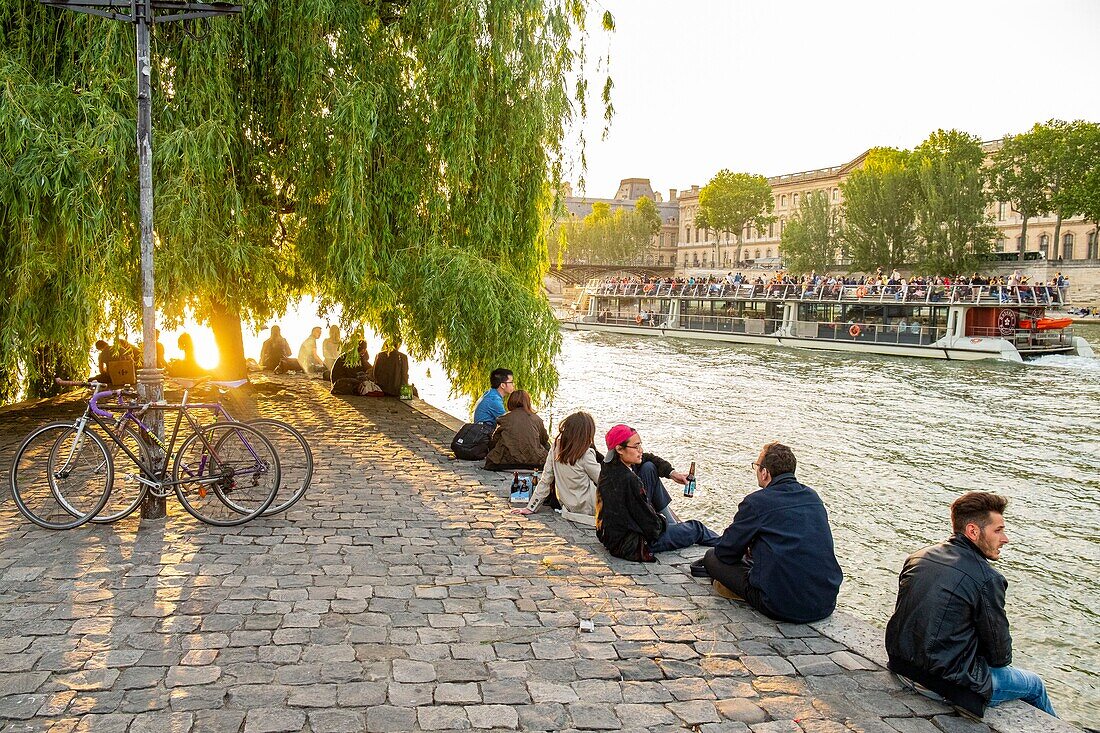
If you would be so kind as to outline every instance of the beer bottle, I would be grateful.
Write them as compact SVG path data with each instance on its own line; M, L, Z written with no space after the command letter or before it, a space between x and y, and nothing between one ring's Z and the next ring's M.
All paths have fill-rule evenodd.
M518 471L514 472L512 485L511 488L512 493L518 492L520 489L520 483L518 473Z
M695 467L695 462L693 461L690 465L689 471L687 477L687 481L684 487L684 497L693 497L696 488Z

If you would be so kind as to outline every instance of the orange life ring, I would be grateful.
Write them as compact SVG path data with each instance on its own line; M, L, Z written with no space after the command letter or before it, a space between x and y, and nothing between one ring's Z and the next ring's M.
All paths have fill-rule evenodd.
M865 297L868 293L866 287L861 286L857 289L855 294L857 298L861 298Z
M857 324L853 324L849 329L849 333L852 338L856 338L860 336L861 332L861 328Z

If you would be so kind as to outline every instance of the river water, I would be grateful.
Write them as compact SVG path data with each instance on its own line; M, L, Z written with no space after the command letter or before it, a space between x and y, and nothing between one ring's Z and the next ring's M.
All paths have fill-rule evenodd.
M691 460L697 461L698 490L693 500L674 494L674 508L684 518L698 518L719 531L728 524L741 498L756 488L750 464L764 443L776 439L792 446L799 463L798 478L818 490L829 510L838 557L845 574L838 606L883 627L892 611L900 568L908 553L949 536L949 504L968 490L991 490L1009 497L1006 528L1011 541L995 566L1009 579L1007 611L1012 627L1015 664L1040 673L1059 713L1071 721L1096 726L1100 719L1100 359L1046 357L1023 364L988 361L967 363L566 331L558 364L562 382L552 404L539 406L540 415L557 425L569 413L583 408L595 416L601 450L603 432L620 421L638 429L647 449L686 471ZM471 414L471 401L449 395L449 383L438 363L412 362L409 375L426 401L464 420ZM325 325L303 304L283 318L284 333L295 348L312 325ZM1076 326L1100 354L1100 323ZM255 356L266 333L246 334L246 353ZM200 348L212 339L204 329L191 329ZM369 337L371 356L378 352L381 339ZM175 332L164 338L172 358Z
M559 364L561 383L553 404L539 408L545 420L552 413L555 424L574 410L585 409L595 416L601 450L603 431L621 421L640 431L645 447L683 470L695 459L699 486L694 500L676 496L673 506L682 517L702 519L718 531L726 527L741 497L756 488L750 464L763 444L774 439L790 445L798 458L798 478L818 490L829 510L839 560L846 574L838 606L884 627L895 602L898 572L908 553L949 536L949 504L968 490L992 490L1011 499L1006 514L1010 543L995 566L1009 579L1007 610L1012 625L1015 664L1038 672L1046 681L1057 710L1069 720L1096 725L1100 714L1100 359L1047 357L1021 365L991 361L966 363L725 344L681 339L566 332ZM417 381L424 399L462 418L469 417L469 401L450 398L440 373ZM1100 350L1100 325L1077 328Z

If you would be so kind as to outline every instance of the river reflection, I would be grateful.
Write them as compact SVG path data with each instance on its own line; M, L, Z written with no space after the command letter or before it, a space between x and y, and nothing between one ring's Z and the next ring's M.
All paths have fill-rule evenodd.
M695 499L675 498L675 508L684 518L700 518L720 530L729 522L739 500L755 487L750 466L762 444L775 439L791 445L799 461L798 478L819 490L830 512L839 559L846 573L838 605L883 627L892 610L900 567L907 553L948 536L950 501L967 490L991 490L1010 497L1007 518L1010 543L996 567L1010 579L1007 610L1013 628L1015 663L1042 674L1063 717L1095 724L1100 717L1100 615L1097 610L1100 546L1100 360L1051 356L1023 365L992 361L965 363L721 344L713 342L565 332L560 362L561 386L553 404L539 410L557 422L579 408L595 416L599 435L617 421L638 428L648 448L683 470L695 459L699 486ZM469 402L449 399L438 375L420 388L427 400L462 417L469 416ZM1100 338L1080 328L1100 351Z

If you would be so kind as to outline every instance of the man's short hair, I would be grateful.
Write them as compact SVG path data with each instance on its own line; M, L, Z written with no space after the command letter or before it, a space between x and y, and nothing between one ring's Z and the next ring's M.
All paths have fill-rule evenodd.
M991 522L990 513L1003 514L1008 502L1007 498L993 493L976 491L966 493L955 500L951 506L951 516L953 533L963 533L967 525L972 523L983 529Z
M778 442L772 442L765 445L760 452L757 463L768 471L772 477L782 474L795 472L797 463L793 452L789 447Z
M102 340L96 340L95 346L97 350L102 350L106 349L110 346L106 341Z
M490 375L491 388L495 389L500 387L504 383L508 381L512 377L513 373L511 370L500 368L492 371Z

